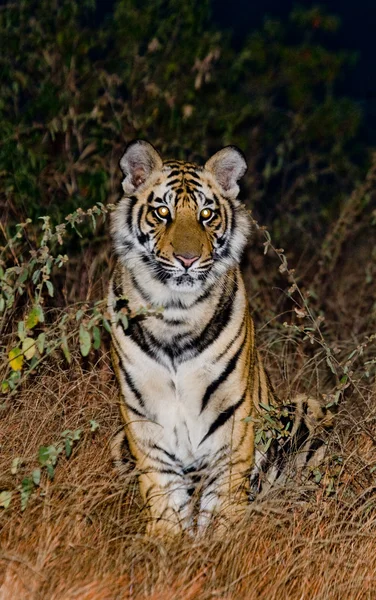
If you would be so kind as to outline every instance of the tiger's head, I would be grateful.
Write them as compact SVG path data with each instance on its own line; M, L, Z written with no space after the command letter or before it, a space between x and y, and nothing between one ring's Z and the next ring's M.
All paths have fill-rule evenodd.
M225 147L209 159L203 167L190 163L172 160L163 162L159 154L149 142L137 140L129 144L120 162L120 166L125 176L122 184L124 195L113 214L112 229L116 252L121 262L135 275L143 276L149 279L148 284L162 285L175 292L200 292L239 261L246 242L249 226L246 210L237 198L239 192L238 181L244 174L247 168L243 154L233 146Z

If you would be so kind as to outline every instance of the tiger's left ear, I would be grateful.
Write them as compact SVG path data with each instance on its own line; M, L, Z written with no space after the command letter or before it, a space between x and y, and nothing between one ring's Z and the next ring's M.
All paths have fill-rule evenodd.
M227 146L212 156L206 163L204 168L212 173L212 174L223 190L225 196L236 197L239 192L238 180L244 175L247 169L247 165L243 154L239 149L234 146Z

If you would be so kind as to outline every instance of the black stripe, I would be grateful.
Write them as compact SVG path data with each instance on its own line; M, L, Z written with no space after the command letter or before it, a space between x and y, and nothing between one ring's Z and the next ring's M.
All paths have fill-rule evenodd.
M224 465L222 468L217 470L209 479L205 481L204 486L205 484L205 488L203 492L203 496L207 495L207 493L211 494L215 494L218 496L222 495L216 490L214 491L210 491L210 489L217 480L218 479L223 476L226 472L228 472L230 465Z
M236 411L244 402L246 393L244 393L240 400L236 403L222 411L211 425L208 431L205 435L201 441L199 445L200 445L213 434L216 430L222 426L233 416Z
M143 245L149 240L149 236L148 234L143 232L141 228L141 224L145 211L145 206L141 204L138 210L136 219L137 221L137 238L140 244Z
M115 312L119 312L122 309L127 307L129 302L128 299L121 298L116 301L114 309Z
M147 304L151 302L151 298L149 294L142 288L141 287L136 277L131 270L129 272L132 283L133 286L140 295L141 297L145 302Z
M167 325L174 326L178 326L186 324L186 320L182 319L171 319L164 317L163 316L163 320Z
M124 465L128 462L131 463L130 467L134 468L136 465L136 458L131 451L128 438L124 431L124 435L121 441L120 448L120 459Z
M245 322L243 318L243 320L235 335L232 339L226 346L224 350L217 356L216 361L218 362L231 348L235 342L238 338L238 337L242 332L244 325Z
M212 382L207 388L202 400L202 405L200 415L206 407L211 397L221 384L225 382L229 376L234 370L236 367L238 359L243 349L243 345L241 344L237 351L233 356L228 362L224 370L217 379Z
M233 209L231 212L231 222L229 228L227 222L225 232L218 242L218 244L220 251L218 254L221 258L227 258L230 254L231 245L228 241L232 239L234 230L236 229L236 213ZM226 213L226 217L228 216Z
M112 289L114 296L118 296L118 291L122 297L123 293L123 292L121 280L121 274L119 270L115 268L115 270L112 277Z
M128 213L127 216L127 225L130 232L132 232L133 214L133 210L138 200L136 196L131 196L129 199Z
M320 448L325 444L324 440L320 439L319 437L315 437L312 441L309 450L307 454L306 463L308 463L313 456L317 451Z
M157 444L155 443L154 442L151 446L152 449L157 450L161 452L173 461L173 462L180 463L180 462L176 455L172 453L169 452Z
M154 337L146 333L142 327L140 322L134 319L130 319L128 329L125 329L123 324L120 320L119 324L123 331L125 335L130 337L134 343L136 343L143 352L158 362L158 359L156 351L156 342Z
M122 372L124 376L126 383L132 392L139 402L142 407L144 407L144 401L141 394L135 385L132 379L127 371L121 361L120 361L119 365Z
M148 458L148 460L149 464L148 469L153 470L154 468L152 463L157 463L161 465L163 465L167 467L171 468L175 465L170 464L172 463L167 461L168 460L163 460L162 458L158 457L152 457L149 453ZM181 474L179 471L179 476L181 476Z
M277 455L276 460L270 457L269 449L267 453L267 458L269 466L277 466L277 472L275 478L276 480L282 473L283 469L284 469L289 457L290 457L297 453L307 440L309 436L309 430L303 419L296 433L284 443L282 447L278 444L276 451Z
M180 477L181 477L181 473L171 468L155 468L157 467L153 468L148 472L152 472L152 473L156 472L160 474L169 475L174 475ZM166 487L168 487L172 484L170 483L172 482L168 483Z
M200 179L200 176L194 171L190 170L186 173L189 173L189 176L198 181L199 183Z
M192 340L197 353L200 353L210 346L218 337L220 333L230 321L234 310L234 297L238 288L238 284L237 279L232 282L232 288L223 295L215 309L214 314L210 321L207 324L199 336Z
M201 333L196 338L192 338L191 332L176 335L172 340L167 343L157 339L142 326L140 322L131 322L125 334L130 336L137 345L150 356L158 361L158 351L161 352L174 363L185 361L187 353L196 356L216 340L222 330L224 325L230 322L234 306L233 296L236 291L237 286L237 282L232 282L232 287L220 300L215 310L214 315Z
M308 439L310 434L310 432L303 418L297 430L293 436L291 438L291 445L295 450L299 450L305 443Z
M125 401L125 406L137 416L144 418L146 418L146 415L143 413L139 411L134 407L128 403L126 402Z

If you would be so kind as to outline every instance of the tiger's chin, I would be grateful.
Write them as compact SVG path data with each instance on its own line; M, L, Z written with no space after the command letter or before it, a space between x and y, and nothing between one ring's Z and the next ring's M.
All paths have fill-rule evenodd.
M171 278L165 283L171 291L180 292L199 292L204 286L204 281L187 273Z

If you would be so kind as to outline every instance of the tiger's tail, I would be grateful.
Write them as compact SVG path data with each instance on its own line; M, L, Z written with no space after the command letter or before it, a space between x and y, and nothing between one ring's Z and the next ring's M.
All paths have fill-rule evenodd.
M333 413L324 406L316 399L303 394L299 394L291 400L289 404L283 405L278 409L281 428L285 435L279 435L274 437L269 426L266 436L266 444L256 444L255 451L254 464L250 476L251 500L260 495L264 496L272 487L282 485L307 469L312 470L323 461L327 447L327 434L333 426Z

